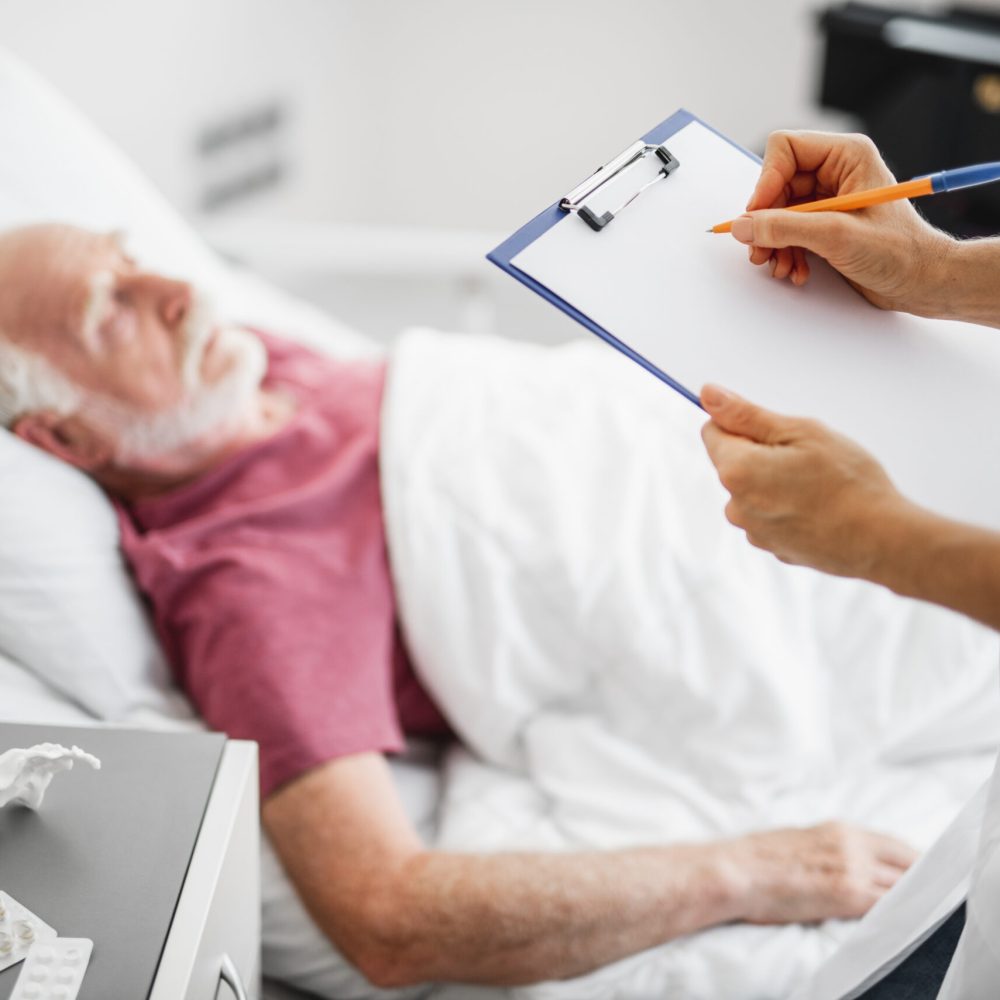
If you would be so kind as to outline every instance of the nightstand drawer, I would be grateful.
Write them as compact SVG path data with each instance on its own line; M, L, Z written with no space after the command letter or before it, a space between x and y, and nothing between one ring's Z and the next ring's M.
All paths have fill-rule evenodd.
M260 992L260 914L257 749L254 743L230 741L226 745L150 995L150 1000L242 1000L241 994L223 982L225 967L239 980L249 1000L257 1000Z

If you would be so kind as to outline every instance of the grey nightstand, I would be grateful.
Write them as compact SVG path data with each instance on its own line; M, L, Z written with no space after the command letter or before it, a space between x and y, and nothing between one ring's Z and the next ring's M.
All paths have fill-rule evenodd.
M100 772L83 766L56 776L38 813L15 806L0 810L0 886L56 928L62 936L92 937L95 948L79 1000L209 1000L259 996L259 830L256 745L205 733L164 733L108 728L32 726L0 723L0 750L48 741L80 746L102 759ZM0 974L0 1000L6 1000L21 970L18 965Z

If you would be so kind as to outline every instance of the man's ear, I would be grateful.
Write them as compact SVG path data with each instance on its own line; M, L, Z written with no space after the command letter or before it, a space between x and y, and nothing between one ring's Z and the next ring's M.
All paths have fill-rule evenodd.
M111 444L98 432L75 415L66 416L50 411L39 411L21 416L11 428L17 436L37 447L74 466L90 473L97 471L109 463L113 454Z

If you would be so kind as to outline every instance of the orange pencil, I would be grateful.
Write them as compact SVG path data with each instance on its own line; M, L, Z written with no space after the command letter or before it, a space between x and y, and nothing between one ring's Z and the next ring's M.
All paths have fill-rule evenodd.
M1000 180L1000 162L994 162L943 171L900 183L787 207L788 211L810 212L821 211L849 211L906 198L912 198L989 183ZM729 233L734 219L711 227L707 232L716 233Z

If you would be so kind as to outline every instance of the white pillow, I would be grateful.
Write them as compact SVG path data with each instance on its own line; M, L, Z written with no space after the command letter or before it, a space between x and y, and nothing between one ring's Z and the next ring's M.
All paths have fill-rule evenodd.
M94 724L93 716L81 707L55 692L36 673L30 673L5 655L0 654L0 721L7 722L41 723L55 725L83 725ZM9 747L0 743L0 754Z
M2 431L0 435L0 650L37 674L44 682L97 718L119 721L190 717L190 711L175 691L119 551L117 523L112 508L98 488L83 475ZM335 354L354 355L375 350L366 339L248 274L241 274L218 258L136 169L108 140L40 78L0 47L0 228L44 220L64 221L99 230L122 229L128 234L130 246L144 263L162 272L189 278L209 290L224 316L279 332Z
M199 725L172 682L120 554L117 520L105 496L87 477L0 430L0 718L73 723L88 717L147 725ZM50 87L0 49L0 227L42 220L68 221L95 229L124 229L138 258L156 270L192 279L211 293L222 315L288 336L338 357L378 353L377 346L318 311L223 263L121 154ZM269 849L263 855L265 972L322 990L329 996L349 982L353 997L407 997L423 991L382 991L369 987L316 930ZM405 805L417 824L430 824L437 804L438 775L432 760L414 767L403 761L390 763ZM30 676L3 654L34 672Z
M121 720L142 702L169 712L173 705L165 694L171 686L167 670L121 559L116 516L99 488L73 469L5 432L0 443L0 650L38 673L49 685L98 718Z

